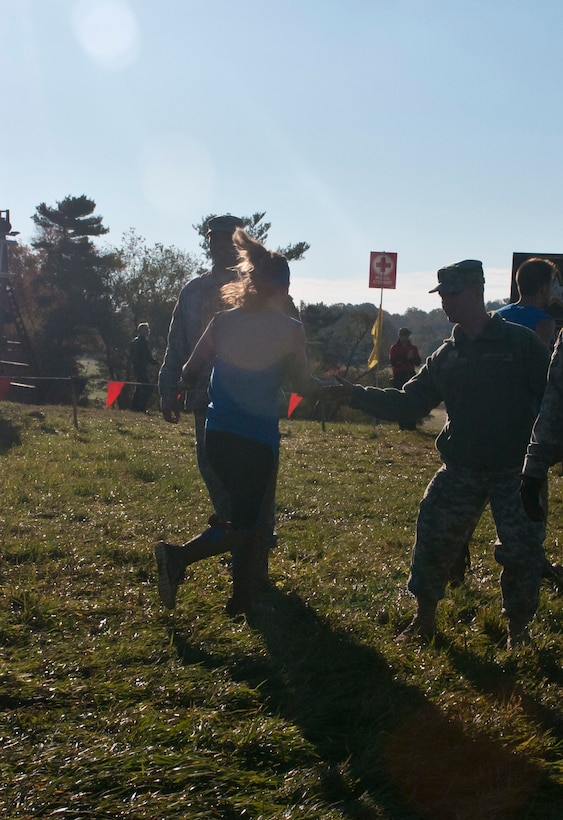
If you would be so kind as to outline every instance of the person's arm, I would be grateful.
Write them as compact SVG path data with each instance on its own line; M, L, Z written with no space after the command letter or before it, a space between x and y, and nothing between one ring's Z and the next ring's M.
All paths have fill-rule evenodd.
M563 453L563 346L561 333L555 346L549 369L547 381L538 417L534 425L523 469L524 475L544 479L549 467L561 460Z
M198 341L192 353L181 369L181 380L186 389L189 390L194 386L201 371L211 366L216 354L216 343L215 339L216 325L219 319L218 314L212 319L204 332Z
M533 386L536 395L542 396L540 411L533 428L524 463L520 486L520 496L525 512L532 521L540 522L545 520L547 513L545 505L547 472L549 468L563 457L563 350L560 337L557 342L551 361L546 386L545 379L545 360L538 356L538 362L532 371L538 383ZM540 342L541 352L544 356L548 348Z
M352 408L361 410L369 415L385 420L402 422L414 420L425 416L442 401L442 397L436 388L431 369L432 360L430 358L419 372L401 389L389 388L365 387L356 384L351 391L349 402Z
M164 419L171 423L178 423L180 415L180 405L178 383L180 377L182 366L191 352L184 312L184 303L187 297L187 292L184 287L175 306L170 323L165 354L158 376L158 388L161 401L161 408Z

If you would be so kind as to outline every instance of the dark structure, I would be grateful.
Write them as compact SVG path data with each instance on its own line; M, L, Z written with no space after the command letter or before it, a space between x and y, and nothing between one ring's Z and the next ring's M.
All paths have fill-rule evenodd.
M39 375L31 343L24 324L10 279L9 270L9 245L16 243L11 238L19 233L11 230L9 210L0 210L0 378L10 378L11 384L6 397L14 400L33 402L37 401L39 393L38 382L29 378Z

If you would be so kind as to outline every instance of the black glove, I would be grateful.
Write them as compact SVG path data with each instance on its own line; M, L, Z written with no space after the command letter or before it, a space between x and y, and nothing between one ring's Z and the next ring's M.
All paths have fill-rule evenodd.
M521 499L525 512L532 521L541 522L546 519L545 509L542 502L542 492L544 490L546 479L523 475L521 481L519 490Z

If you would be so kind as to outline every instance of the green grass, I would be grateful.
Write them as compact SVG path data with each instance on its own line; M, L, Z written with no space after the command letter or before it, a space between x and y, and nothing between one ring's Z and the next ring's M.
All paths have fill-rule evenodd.
M392 639L412 615L413 603L405 588L418 501L439 460L434 448L435 423L427 421L421 431L400 433L394 425L327 423L325 434L316 423L282 420L282 456L278 495L279 545L272 558L274 616L252 625L227 619L223 608L231 586L227 558L214 558L195 567L180 590L177 609L171 614L158 604L152 548L157 540L183 541L202 529L211 510L196 469L191 418L184 416L179 426L166 425L155 412L147 417L111 409L79 408L79 429L73 428L72 408L33 408L4 402L0 408L3 545L0 560L0 818L288 819L423 818L559 818L563 815L562 598L546 583L533 629L534 647L507 654L499 603L498 571L492 557L494 529L487 510L472 542L473 570L465 586L450 592L439 608L439 638L432 646L399 646ZM547 546L551 558L561 563L563 478L553 473Z

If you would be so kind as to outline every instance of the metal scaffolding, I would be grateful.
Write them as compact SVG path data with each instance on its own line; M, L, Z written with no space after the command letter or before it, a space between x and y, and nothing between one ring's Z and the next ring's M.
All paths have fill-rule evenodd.
M38 370L31 342L26 330L16 297L9 272L9 246L15 244L13 237L20 233L12 230L9 210L0 210L0 377L10 378L11 382L8 398L23 401L36 401L37 383L29 378L39 376Z

